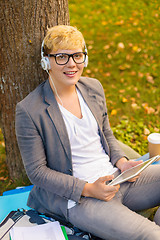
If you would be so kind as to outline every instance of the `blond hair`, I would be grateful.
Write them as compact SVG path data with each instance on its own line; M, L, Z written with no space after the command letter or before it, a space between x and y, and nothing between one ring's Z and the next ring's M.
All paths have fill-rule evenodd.
M50 51L56 51L60 49L63 49L68 50L80 48L83 50L85 45L85 43L84 38L82 34L76 27L65 25L59 25L57 26L56 26L49 28L46 35L44 39L44 54L48 54L52 52Z

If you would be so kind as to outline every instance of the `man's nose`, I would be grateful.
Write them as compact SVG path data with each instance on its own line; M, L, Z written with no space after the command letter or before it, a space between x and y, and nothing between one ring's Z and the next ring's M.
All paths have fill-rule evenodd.
M70 56L69 59L68 63L66 64L70 66L75 66L76 64L73 58L73 56Z

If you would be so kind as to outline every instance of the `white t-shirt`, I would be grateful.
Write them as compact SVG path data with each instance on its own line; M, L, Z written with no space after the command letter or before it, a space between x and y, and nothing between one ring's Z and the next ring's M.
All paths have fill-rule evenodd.
M95 181L100 177L112 174L118 169L112 165L110 161L109 157L105 152L101 143L100 137L98 133L98 124L89 108L85 102L78 89L77 92L81 109L82 115L81 119L78 118L59 104L60 109L62 113L63 118L66 125L71 147L72 158L73 176L91 183ZM72 203L70 207L70 201L69 200L69 208L73 206Z

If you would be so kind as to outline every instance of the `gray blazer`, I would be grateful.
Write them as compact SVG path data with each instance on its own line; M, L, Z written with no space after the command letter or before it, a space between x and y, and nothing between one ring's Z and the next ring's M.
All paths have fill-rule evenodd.
M70 144L65 124L58 105L51 88L48 80L41 84L23 100L17 104L16 111L16 133L19 147L25 168L30 181L35 185L29 196L28 205L33 208L42 213L58 215L67 218L67 208L68 200L70 199L80 204L82 191L86 182L74 177L72 171L72 157ZM91 78L81 77L77 84L77 87L88 105L98 123L101 140L104 150L110 157L113 166L124 154L121 150L114 136L113 135L109 124L105 98L102 86L98 80Z

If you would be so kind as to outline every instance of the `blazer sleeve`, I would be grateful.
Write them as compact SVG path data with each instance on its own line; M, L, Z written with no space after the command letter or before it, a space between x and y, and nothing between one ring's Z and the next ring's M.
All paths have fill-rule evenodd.
M44 144L40 135L38 129L29 113L26 109L21 102L16 105L16 117L15 126L17 139L20 151L26 172L30 180L33 184L54 194L56 194L63 198L67 199L71 199L76 202L79 202L81 198L81 194L83 190L84 186L86 182L78 179L70 175L59 172L52 169L47 166L47 161Z

